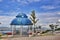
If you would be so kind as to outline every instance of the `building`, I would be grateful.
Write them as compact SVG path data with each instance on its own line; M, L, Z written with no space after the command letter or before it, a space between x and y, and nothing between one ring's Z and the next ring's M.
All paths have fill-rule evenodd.
M13 32L16 31L16 27L19 26L20 27L19 32L20 30L20 36L24 34L22 33L26 34L24 33L28 34L29 31L32 26L32 23L30 19L29 20L27 15L23 13L19 13L16 17L16 18L12 20L11 24L10 24L12 29L12 35L14 35L14 33ZM27 29L24 31L23 32L24 28L23 30L24 26L27 26L28 27L28 31Z

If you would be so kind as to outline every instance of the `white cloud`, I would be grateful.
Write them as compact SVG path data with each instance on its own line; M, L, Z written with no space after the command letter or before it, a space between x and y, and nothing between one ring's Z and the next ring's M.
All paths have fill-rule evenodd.
M11 16L15 16L20 12L16 12L11 10L10 12L6 13L9 17L9 15ZM8 14L8 13L9 13L10 14Z
M11 2L15 2L15 0L11 0Z
M3 0L0 0L1 3Z
M21 6L22 5L24 5L34 2L38 2L42 0L12 0L12 2L19 2Z
M1 13L4 11L0 10L0 14Z
M38 2L42 0L40 0L26 0L29 2Z
M10 12L3 13L5 12L3 11L0 12L0 16L15 16L19 13L21 12L18 12L10 10Z
M60 0L54 0L53 4L56 5L60 4Z
M0 26L8 27L9 24L10 26L11 21L16 17L12 16L0 16L0 22L1 22Z
M37 2L42 1L40 0L33 0Z
M56 13L60 15L60 12L58 12Z
M21 0L16 0L19 2L21 2Z
M47 26L48 24L55 23L59 19L59 17L48 17L47 15L50 15L51 16L52 14L49 13L44 13L44 14L41 13L41 14L38 14L38 13L36 15L38 20L39 19L39 21L37 22L37 25ZM0 21L2 23L1 25L3 26L8 26L15 17L15 16L0 16ZM27 14L30 17L30 14ZM49 22L49 23L46 23L46 22ZM47 16L46 18L45 16ZM42 16L42 17L41 16ZM44 17L43 17L44 16Z
M19 2L23 5L25 5L29 3L26 1L23 1Z
M36 15L39 20L38 25L39 23L42 24L46 24L55 23L59 20L57 19L60 19L60 17L56 15L58 14L56 13L37 13Z
M5 5L6 9L7 8L11 7L9 5Z
M57 7L53 6L42 6L39 8L48 9L55 9Z

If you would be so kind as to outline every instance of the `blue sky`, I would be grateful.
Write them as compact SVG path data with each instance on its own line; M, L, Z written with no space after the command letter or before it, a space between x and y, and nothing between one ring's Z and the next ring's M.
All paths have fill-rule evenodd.
M7 12L9 16L11 12L21 12L28 13L32 11L30 10L37 10L35 11L40 13L53 12L59 12L60 10L60 0L0 0L0 13L1 11L0 15L6 15Z
M2 22L2 26L4 23L6 25L12 21L10 20L13 20L18 13L22 13L31 14L31 11L34 10L36 11L36 15L38 19L40 19L38 23L38 24L42 24L40 23L44 24L53 22L57 22L60 18L60 0L0 0L0 20L1 18L0 22ZM13 17L12 18L12 16L13 16ZM6 24L6 22L7 22L7 23Z

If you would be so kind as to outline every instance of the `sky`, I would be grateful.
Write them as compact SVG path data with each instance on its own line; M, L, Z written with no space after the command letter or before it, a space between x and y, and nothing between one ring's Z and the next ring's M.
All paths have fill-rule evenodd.
M11 22L15 17L18 13L24 13L28 15L29 16L30 15L32 10L35 10L37 19L39 19L39 22L37 24L41 25L45 25L49 23L56 23L60 18L60 0L0 0L0 21L2 24L0 26L6 26L10 24Z

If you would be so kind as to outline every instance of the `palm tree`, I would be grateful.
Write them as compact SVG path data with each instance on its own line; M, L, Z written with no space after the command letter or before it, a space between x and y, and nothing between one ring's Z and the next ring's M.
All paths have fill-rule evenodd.
M53 24L49 25L50 29L51 27L52 35L54 31L54 25Z
M34 10L33 9L31 16L32 17L30 17L34 27L34 34L36 32L35 27L36 22L37 24L38 19L36 19L36 15Z

